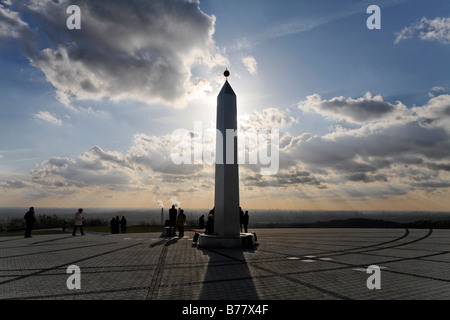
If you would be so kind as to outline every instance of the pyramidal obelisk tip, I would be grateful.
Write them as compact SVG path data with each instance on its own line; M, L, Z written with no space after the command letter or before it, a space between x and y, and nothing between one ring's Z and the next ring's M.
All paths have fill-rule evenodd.
M226 78L226 80L219 94L219 96L226 94L230 95L234 95L235 97L235 94L232 88L227 79L230 74L230 72L226 69L224 73L224 75Z

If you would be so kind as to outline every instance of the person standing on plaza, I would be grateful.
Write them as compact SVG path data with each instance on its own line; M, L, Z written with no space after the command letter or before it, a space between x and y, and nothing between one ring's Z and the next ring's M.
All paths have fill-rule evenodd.
M83 208L82 210L81 207L75 215L75 219L74 228L72 234L72 236L75 236L76 234L77 229L80 228L81 235L85 235L83 229L83 220L84 218L82 212L83 212Z
M175 208L175 204L174 206L173 204L171 209L169 209L170 228L170 236L176 236L176 230L175 232L177 216L177 211Z
M249 232L248 231L248 227L249 219L248 211L245 211L245 213L243 217L243 224L245 233Z
M243 229L244 217L244 213L241 207L239 207L240 215L240 231L241 233Z
M29 211L25 214L24 218L26 226L25 234L24 237L27 238L31 237L31 233L34 222L35 224L36 219L34 209L34 207L30 207Z
M204 229L205 225L205 221L204 216L203 214L199 219L199 229Z
M126 233L127 225L127 221L125 217L123 215L122 218L120 222L122 234L125 234Z
M180 237L178 238L183 238L184 236L184 226L186 221L186 217L184 213L184 210L181 209L179 214L177 218L176 224L179 232L178 236Z
M206 223L206 227L205 234L213 234L214 232L214 214L209 213L208 218Z
M116 226L115 226L116 224L116 220L114 216L110 221L110 226L111 234L115 234Z
M115 232L113 233L118 234L120 233L120 224L121 222L119 216L116 216L115 221Z

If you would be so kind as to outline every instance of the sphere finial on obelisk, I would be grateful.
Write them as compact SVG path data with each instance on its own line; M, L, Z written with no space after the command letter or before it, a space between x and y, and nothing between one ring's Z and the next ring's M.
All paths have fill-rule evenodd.
M226 70L224 71L224 75L227 79L229 75L230 77L230 73L227 69L226 67Z

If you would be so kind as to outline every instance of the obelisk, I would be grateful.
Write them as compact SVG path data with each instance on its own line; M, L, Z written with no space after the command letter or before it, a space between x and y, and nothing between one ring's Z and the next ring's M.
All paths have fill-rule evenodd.
M246 234L240 234L239 197L239 180L237 144L237 98L227 79L226 80L217 98L216 137L216 161L215 170L214 223L214 233L210 234L201 234L199 240L199 245L205 247L215 247L234 248L242 246L242 237L246 238ZM227 69L224 73L225 77L231 75Z
M239 205L239 176L237 158L237 98L227 79L226 80L217 98L217 110L216 131L218 136L216 140L215 188L215 198L214 231L218 236L227 237L240 236ZM230 75L227 69L224 74L227 78Z

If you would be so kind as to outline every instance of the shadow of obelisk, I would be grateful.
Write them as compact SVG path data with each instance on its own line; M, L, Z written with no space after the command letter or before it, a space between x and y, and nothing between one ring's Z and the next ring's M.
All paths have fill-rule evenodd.
M206 247L222 247L226 248L241 247L243 242L248 235L240 233L239 198L239 182L237 136L237 97L227 79L226 80L217 98L216 139L215 191L214 228L214 234L204 234L200 235L199 246ZM224 73L225 77L231 75L227 69Z

